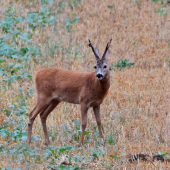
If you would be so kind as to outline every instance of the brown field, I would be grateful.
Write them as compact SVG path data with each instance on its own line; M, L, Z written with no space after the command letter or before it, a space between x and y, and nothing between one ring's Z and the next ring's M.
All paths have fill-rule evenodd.
M98 47L100 52L103 53L107 41L112 37L112 43L110 49L110 67L114 68L113 63L117 63L118 59L124 59L128 58L136 64L129 68L111 70L111 85L109 93L101 106L102 123L104 128L105 145L98 145L105 150L105 154L97 159L87 163L85 157L84 162L73 163L73 166L78 166L84 170L86 166L90 169L169 169L170 163L157 161L151 162L138 161L133 163L128 163L123 157L117 160L110 157L110 155L119 156L125 153L135 154L140 153L151 155L160 152L165 153L169 152L170 136L170 11L162 15L156 13L161 6L161 2L154 3L150 0L128 0L116 1L107 0L103 1L87 0L83 0L71 9L68 4L69 0L64 0L65 4L61 10L58 6L60 1L56 0L53 3L48 5L48 9L55 12L57 16L57 20L54 24L36 28L33 38L33 43L41 48L42 54L39 58L39 64L32 59L29 67L26 68L31 75L41 68L48 67L55 67L83 71L92 71L94 64L94 58L93 54L88 46L88 38L92 41L94 46ZM66 103L61 103L57 107L48 117L47 124L49 132L54 133L58 130L58 134L51 143L52 146L61 146L69 144L76 149L69 154L88 157L91 154L90 149L96 147L94 140L85 144L80 149L77 146L78 141L72 139L75 129L73 120L81 120L80 106ZM15 81L12 86L4 93L0 90L0 108L9 108L9 103L18 103L18 99L19 87L24 86L24 97L28 95L27 86L34 88L34 94L26 100L28 110L25 112L29 113L33 108L36 102L34 81L22 80L20 81ZM40 2L18 0L14 1L7 0L0 3L0 9L5 10L7 6L16 6L18 15L23 16L27 16L28 12L40 10L41 6ZM41 152L45 151L43 129L42 131L41 122L38 115L34 123L33 130L33 135L40 135L39 141L32 142L31 146L37 146ZM2 155L0 158L0 168L7 167L26 169L27 165L23 162L18 164L17 160L7 155ZM93 133L98 131L92 109L88 111L88 122L87 129ZM49 163L48 161L38 162L30 160L24 160L33 165L30 169L46 169ZM79 22L73 24L70 34L64 28L64 24L66 18L72 20L75 16L80 17ZM54 53L54 57L51 57L50 45L58 45ZM109 144L106 138L112 134L114 140L114 144ZM2 111L0 119L2 126L7 118ZM163 3L164 10L168 10L170 6L166 0ZM67 136L63 125L66 125L72 135ZM0 145L4 145L7 140L1 136ZM14 148L19 141L15 143L11 141L8 146ZM76 50L80 50L79 57L75 56ZM0 20L4 19L0 10ZM24 28L24 22L22 26L27 32L27 24ZM13 60L6 58L7 62L11 62ZM23 46L19 43L18 48ZM29 122L27 118L25 125ZM112 9L107 7L112 5ZM0 32L2 37L4 32ZM28 130L26 125L25 130ZM94 139L92 134L91 139ZM80 56L85 55L85 57Z

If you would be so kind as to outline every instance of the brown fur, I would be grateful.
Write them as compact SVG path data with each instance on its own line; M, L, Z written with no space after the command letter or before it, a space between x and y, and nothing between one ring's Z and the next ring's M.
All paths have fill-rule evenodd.
M45 137L45 142L47 146L50 143L47 130L46 124L46 120L51 111L62 101L63 101L75 104L81 104L82 124L82 134L80 142L80 146L82 143L83 145L84 133L87 123L87 112L89 107L93 107L94 112L99 129L99 133L100 137L103 137L101 126L100 111L100 105L103 101L103 100L107 93L110 86L110 76L109 69L104 69L104 76L102 80L98 80L96 77L96 72L83 73L81 72L66 70L55 68L46 68L37 72L35 76L35 81L37 93L37 103L35 107L30 114L27 143L30 144L31 140L32 126L36 116L40 113L43 129ZM103 65L107 65L104 62ZM99 67L103 67L102 65Z
M95 103L101 104L107 92L110 85L110 76L109 71L106 79L105 77L105 80L101 81L96 78L96 74L95 72L83 73L75 71L66 70L54 68L47 68L39 71L36 75L35 81L36 85L37 93L38 95L38 100L42 100L39 97L40 95L42 98L46 97L51 99L49 100L55 99L61 102L61 101L70 102L68 103L78 104L85 103L88 107L95 106Z

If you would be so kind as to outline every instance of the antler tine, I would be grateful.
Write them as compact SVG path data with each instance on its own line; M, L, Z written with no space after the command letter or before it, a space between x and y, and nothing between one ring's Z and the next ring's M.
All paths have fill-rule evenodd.
M110 40L107 44L103 55L102 58L103 59L104 59L107 52L110 46L112 39L110 39Z
M89 39L89 47L91 47L94 54L97 60L98 58L99 60L99 57L96 53L94 48L93 45Z

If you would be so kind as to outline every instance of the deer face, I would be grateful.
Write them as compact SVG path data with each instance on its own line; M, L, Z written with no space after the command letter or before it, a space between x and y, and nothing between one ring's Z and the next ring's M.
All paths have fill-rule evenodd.
M99 56L99 52L97 48L95 50L94 48L89 39L89 47L91 47L93 52L95 56L96 62L96 66L95 64L94 68L96 72L96 78L97 76L98 80L102 80L107 74L109 70L108 65L107 67L107 63L109 55L109 50L108 50L110 46L112 40L111 38L110 42L108 42L103 55L101 59Z
M109 70L109 69L106 62L104 60L100 59L96 61L98 62L97 63L94 67L96 74L96 76L98 80L102 80L107 74Z

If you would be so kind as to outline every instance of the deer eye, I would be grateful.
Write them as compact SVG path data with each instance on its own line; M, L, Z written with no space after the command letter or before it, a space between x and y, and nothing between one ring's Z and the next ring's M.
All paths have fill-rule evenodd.
M102 68L107 68L107 65L106 65Z
M94 66L94 69L97 69L97 66Z

